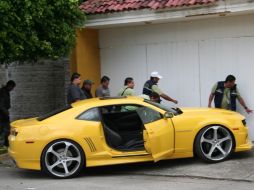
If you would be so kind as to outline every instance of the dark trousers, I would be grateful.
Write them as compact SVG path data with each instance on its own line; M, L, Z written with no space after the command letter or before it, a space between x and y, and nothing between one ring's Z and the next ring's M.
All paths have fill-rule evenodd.
M1 140L0 145L2 145L9 146L8 137L10 134L10 123L9 116L8 118L0 119L0 136Z

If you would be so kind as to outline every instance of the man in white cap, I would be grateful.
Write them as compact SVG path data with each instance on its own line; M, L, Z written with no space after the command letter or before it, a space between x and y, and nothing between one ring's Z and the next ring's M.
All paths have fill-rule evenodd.
M173 99L167 95L163 93L161 89L159 88L157 84L158 82L162 77L157 71L153 71L150 76L150 80L146 81L146 83L144 85L143 90L143 94L148 95L150 98L150 95L154 92L158 94L159 94L159 96L168 101L170 101L176 104L178 103L178 101L174 99Z

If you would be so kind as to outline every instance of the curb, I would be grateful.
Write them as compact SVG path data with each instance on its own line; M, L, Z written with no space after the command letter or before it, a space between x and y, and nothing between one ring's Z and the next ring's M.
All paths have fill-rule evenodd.
M10 157L8 153L4 153L6 154L0 154L0 167L7 167L16 168L16 165Z
M8 153L7 152L5 153L1 153L0 156L0 161L3 159L8 157Z
M188 178L192 179L209 180L225 181L229 181L244 182L253 183L254 181L252 180L247 179L235 178L213 177L204 176L192 175L181 174L177 175L171 174L151 174L147 173L149 174L141 173L129 173L130 175L145 176L162 177L180 178ZM121 174L123 173L118 173Z

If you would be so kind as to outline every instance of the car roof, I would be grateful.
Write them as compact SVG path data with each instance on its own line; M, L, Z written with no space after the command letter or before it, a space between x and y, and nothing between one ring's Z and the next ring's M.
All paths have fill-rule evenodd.
M105 104L110 104L133 103L139 103L144 101L144 98L137 96L123 96L119 97L110 97L94 98L83 100L76 102L70 105L73 107L76 107L88 105L92 105L97 106Z

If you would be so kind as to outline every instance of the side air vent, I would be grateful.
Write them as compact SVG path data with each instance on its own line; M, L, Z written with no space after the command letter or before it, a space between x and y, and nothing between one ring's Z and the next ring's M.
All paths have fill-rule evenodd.
M96 152L96 148L92 140L90 139L92 138L85 138L85 140L89 147L91 151L92 152Z

